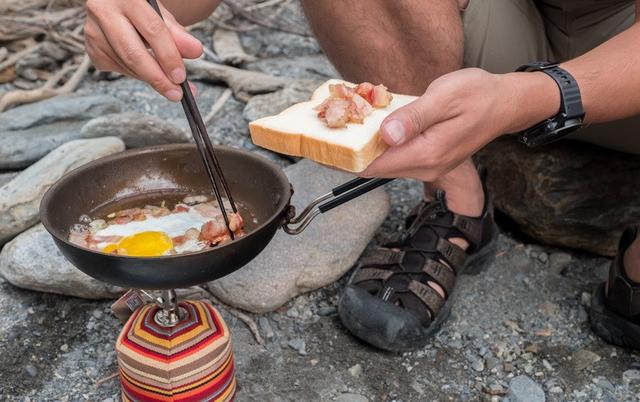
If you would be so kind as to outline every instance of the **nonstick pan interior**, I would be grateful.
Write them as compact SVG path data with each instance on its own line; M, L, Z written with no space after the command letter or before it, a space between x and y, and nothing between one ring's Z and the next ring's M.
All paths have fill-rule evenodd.
M279 167L263 158L245 151L224 147L215 148L233 197L253 213L253 217L244 217L250 232L246 236L222 246L196 253L148 258L127 257L105 254L79 247L67 241L70 227L78 221L81 214L93 217L99 210L100 216L132 206L142 206L149 202L189 194L211 194L211 187L196 148L192 145L166 145L133 150L100 159L72 171L52 186L41 202L41 220L66 258L79 269L98 280L129 288L154 289L166 289L192 286L222 277L242 267L262 251L283 221L291 196L291 187L286 177Z

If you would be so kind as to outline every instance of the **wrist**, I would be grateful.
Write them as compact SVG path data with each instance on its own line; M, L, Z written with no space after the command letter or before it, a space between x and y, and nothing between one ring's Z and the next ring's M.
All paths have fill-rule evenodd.
M543 72L515 72L502 75L501 83L502 93L507 94L505 101L507 102L507 114L502 132L503 134L519 132L535 125L546 119L554 116L559 112L561 100L560 91L554 80Z

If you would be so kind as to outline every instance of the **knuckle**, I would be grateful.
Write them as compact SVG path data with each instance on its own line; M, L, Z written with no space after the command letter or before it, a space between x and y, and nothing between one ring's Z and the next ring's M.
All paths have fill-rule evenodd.
M159 36L159 35L163 33L166 28L165 24L162 20L155 18L147 24L144 30L148 33L147 34L153 37Z
M155 75L150 77L147 81L149 85L150 85L155 89L159 91L164 92L163 89L164 89L168 86L165 78L161 76L157 75Z
M142 54L143 50L136 46L126 46L123 50L123 58L125 63L129 65L136 64L142 58Z
M412 107L407 109L407 117L411 126L412 129L416 131L421 131L422 127L422 123L423 119L421 114L419 110L414 107Z

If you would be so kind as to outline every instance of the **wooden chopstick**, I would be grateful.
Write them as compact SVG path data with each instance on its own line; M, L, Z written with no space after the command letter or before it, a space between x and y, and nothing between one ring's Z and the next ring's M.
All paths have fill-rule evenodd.
M231 228L229 219L215 175L217 175L234 213L238 212L236 205L229 188L209 137L194 97L188 84L188 79L180 84L183 92L183 97L181 101L188 122L206 171L213 188L216 199L220 207L226 227L233 241L235 236ZM156 0L148 0L149 3L159 16L163 19L161 11Z

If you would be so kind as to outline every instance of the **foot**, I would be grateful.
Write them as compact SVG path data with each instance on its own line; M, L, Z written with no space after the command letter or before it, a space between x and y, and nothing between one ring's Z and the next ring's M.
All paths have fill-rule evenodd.
M458 214L447 207L444 192L436 193L435 201L422 203L407 219L407 230L385 249L376 250L363 260L360 268L355 272L340 301L339 310L343 324L356 336L379 348L392 351L403 351L416 349L426 344L448 316L457 274L473 269L479 271L494 254L493 249L497 232L493 222L491 206L487 201L477 217Z
M626 230L621 238L617 255L611 265L607 282L598 287L592 299L590 319L593 330L606 341L616 345L640 350L640 292L639 261L638 226Z

